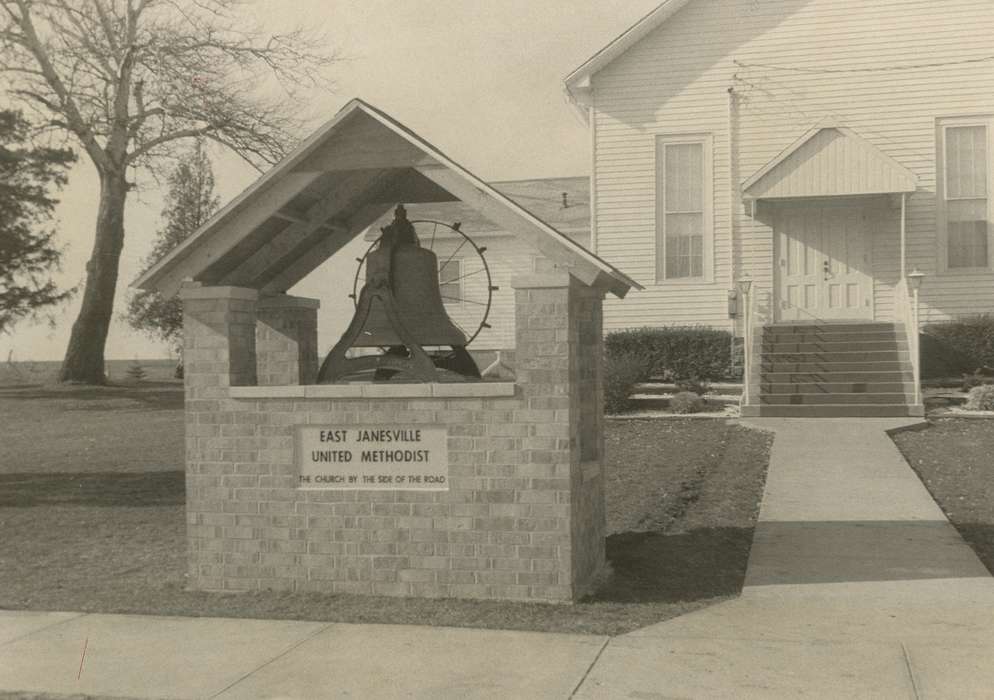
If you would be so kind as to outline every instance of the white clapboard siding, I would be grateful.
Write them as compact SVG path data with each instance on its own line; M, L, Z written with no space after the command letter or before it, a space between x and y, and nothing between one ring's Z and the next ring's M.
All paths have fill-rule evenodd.
M493 285L499 288L493 291L491 309L487 322L492 327L483 329L470 346L473 351L513 349L515 345L515 293L511 283L516 276L551 271L555 266L533 247L509 234L496 235L485 235L474 238L475 242L487 248L485 254ZM465 303L446 303L446 312L461 328L471 333L477 329L479 317L479 308L471 302L485 300L485 275L479 274L463 279ZM465 259L465 269L469 270L478 263L476 257L466 246L456 253L456 248L461 241L448 239L436 241L434 251L442 263L453 255ZM587 245L587 232L566 232L581 244Z
M729 328L726 299L731 282L746 269L760 291L773 287L773 247L769 213L761 204L754 220L732 191L825 117L831 116L918 176L918 191L908 200L908 262L927 274L922 296L925 319L940 319L994 309L994 273L938 274L936 220L936 120L943 117L994 114L994 62L981 60L994 54L994 2L987 0L693 0L659 28L592 77L595 139L594 184L596 191L595 250L647 288L606 304L606 328L689 323ZM711 133L713 140L715 254L713 284L655 283L655 139L658 134ZM893 318L893 287L899 277L899 212L892 201L879 201L868 209L874 280L874 314L881 319ZM735 91L733 166L729 173L728 88ZM734 208L734 244L728 215Z

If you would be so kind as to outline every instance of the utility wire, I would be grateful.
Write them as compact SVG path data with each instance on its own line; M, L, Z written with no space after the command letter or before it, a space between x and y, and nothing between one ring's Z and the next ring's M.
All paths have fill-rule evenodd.
M774 70L814 74L833 74L866 73L898 71L976 64L990 61L994 61L994 55L946 62L936 62L895 66L831 69L809 68L758 63L749 63L736 60L732 60L735 65L744 68L762 68Z

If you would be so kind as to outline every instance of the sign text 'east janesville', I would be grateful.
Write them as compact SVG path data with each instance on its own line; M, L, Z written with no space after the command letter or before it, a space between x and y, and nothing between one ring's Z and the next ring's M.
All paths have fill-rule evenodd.
M298 428L297 461L299 468L299 487L305 489L373 489L448 490L447 430L436 427L351 426L346 428L335 426L302 426Z

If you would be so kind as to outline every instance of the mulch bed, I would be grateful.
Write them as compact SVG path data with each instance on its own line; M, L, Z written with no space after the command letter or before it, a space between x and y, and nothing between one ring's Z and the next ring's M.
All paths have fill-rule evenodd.
M932 421L926 429L898 432L893 438L908 462L917 473L945 514L991 572L994 573L994 420L943 419Z
M185 590L185 545L183 459L182 395L177 385L60 390L38 387L0 388L0 419L5 427L0 459L0 608L416 624L604 634L624 633L735 596L741 589L773 436L721 420L669 421L641 420L607 421L607 502L609 521L608 555L615 574L593 598L575 605L550 605L493 601L435 600L265 592L226 595Z

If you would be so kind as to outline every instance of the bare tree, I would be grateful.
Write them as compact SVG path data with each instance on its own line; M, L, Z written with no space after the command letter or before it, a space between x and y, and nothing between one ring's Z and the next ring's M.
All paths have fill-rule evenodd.
M77 140L97 170L100 188L94 243L79 315L75 321L59 380L101 384L104 380L104 351L111 318L125 231L124 212L134 170L153 169L177 140L207 137L229 148L259 169L278 161L301 128L296 89L326 86L325 70L335 59L320 37L300 29L274 35L247 23L240 12L243 0L0 0L0 69L10 95L42 116L49 128L69 134Z

